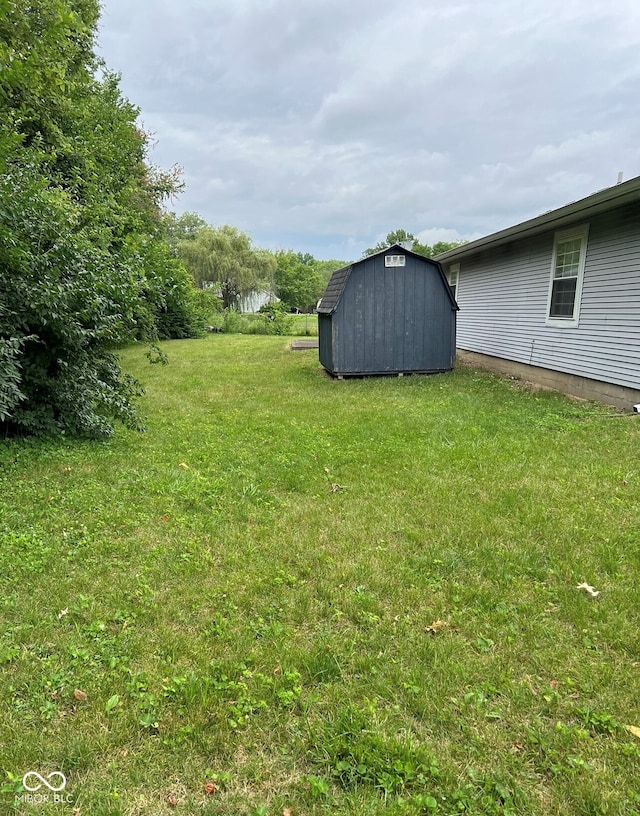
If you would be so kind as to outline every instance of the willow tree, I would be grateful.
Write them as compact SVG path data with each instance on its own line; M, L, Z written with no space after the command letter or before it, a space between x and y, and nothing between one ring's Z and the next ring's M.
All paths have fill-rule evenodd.
M208 226L199 230L196 235L188 240L180 241L177 246L179 256L193 276L196 285L202 288L214 288L221 298L225 308L237 308L241 299L246 297L254 292L272 288L276 262L271 252L254 247L249 235L233 227L226 225L217 228Z

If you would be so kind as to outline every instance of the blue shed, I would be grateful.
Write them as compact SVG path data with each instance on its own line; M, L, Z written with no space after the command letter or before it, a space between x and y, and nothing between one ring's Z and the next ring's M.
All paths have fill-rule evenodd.
M397 244L334 272L318 307L319 360L322 365L332 374L338 377L411 373L434 373L451 369L454 365L456 345L456 301L440 264Z

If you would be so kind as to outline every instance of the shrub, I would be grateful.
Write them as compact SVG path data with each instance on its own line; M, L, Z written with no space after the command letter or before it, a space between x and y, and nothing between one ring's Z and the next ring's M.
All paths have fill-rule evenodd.
M163 173L146 162L149 138L136 124L138 110L120 95L117 76L105 72L97 79L98 61L92 48L100 9L97 0L79 3L68 0L13 0L0 15L0 297L0 430L6 433L38 434L61 432L93 436L110 435L115 420L137 427L133 400L140 390L132 379L121 373L114 348L136 337L195 336L201 322L186 274L159 239L161 201L180 187L175 172Z
M132 427L137 425L131 400L140 391L133 379L121 374L113 349L117 343L133 337L139 290L136 278L124 274L115 257L100 247L100 237L88 226L77 228L80 218L77 205L61 190L50 190L30 169L12 169L0 179L0 200L4 204L0 219L0 288L3 300L0 311L0 352L6 364L0 368L1 426L5 433L52 433L61 431L90 436L109 435L114 418Z
M147 313L138 317L138 335L140 339L147 339L156 334L159 340L202 337L205 329L205 300L199 294L190 275L181 262L171 252L168 245L164 241L155 240L144 242L140 252L144 278L142 311Z
M267 330L263 333L278 335L286 335L291 333L293 324L293 318L288 312L287 308L282 302L273 302L260 307L259 313L264 317Z

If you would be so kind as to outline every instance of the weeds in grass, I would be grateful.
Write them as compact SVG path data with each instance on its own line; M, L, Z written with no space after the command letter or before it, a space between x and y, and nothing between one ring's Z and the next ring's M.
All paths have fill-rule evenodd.
M91 814L223 813L254 814L458 814L637 814L640 806L640 742L626 726L638 726L640 479L637 464L640 429L634 417L612 421L610 410L524 389L521 385L466 368L442 376L335 382L321 374L314 351L290 353L283 338L214 335L200 341L162 344L169 365L149 367L140 349L127 350L124 365L146 384L147 433L120 431L110 443L12 441L0 445L0 567L3 577L0 640L0 813L25 813L23 774L64 772L72 808ZM598 589L595 598L576 588L583 582Z

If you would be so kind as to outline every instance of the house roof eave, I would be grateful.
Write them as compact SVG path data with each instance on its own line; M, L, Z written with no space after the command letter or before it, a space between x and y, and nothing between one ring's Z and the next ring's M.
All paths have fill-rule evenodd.
M514 240L532 236L551 229L559 229L581 219L586 219L609 210L640 200L640 176L597 192L589 196L510 227L477 239L436 256L434 260L447 263Z

